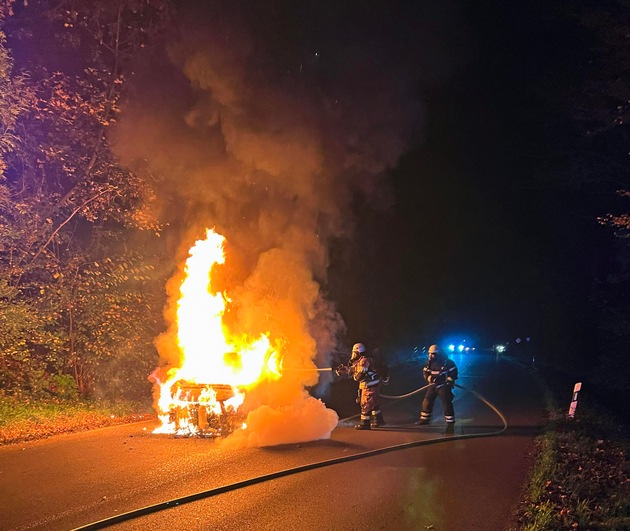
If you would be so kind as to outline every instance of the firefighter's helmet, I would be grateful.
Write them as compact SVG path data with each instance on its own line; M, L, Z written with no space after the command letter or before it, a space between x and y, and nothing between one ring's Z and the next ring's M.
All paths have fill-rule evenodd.
M440 349L438 345L434 344L429 347L428 352L430 354L438 354L440 353Z
M355 359L359 357L360 357L360 355L366 351L365 345L361 343L355 343L352 349L352 355L351 359Z

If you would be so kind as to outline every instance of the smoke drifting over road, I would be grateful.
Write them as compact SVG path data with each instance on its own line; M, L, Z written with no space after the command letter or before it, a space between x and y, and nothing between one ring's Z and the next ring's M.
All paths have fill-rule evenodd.
M116 139L118 151L125 160L144 160L158 178L160 217L167 224L166 237L182 243L177 259L182 262L189 247L206 227L213 227L227 238L226 265L219 274L219 282L232 301L225 322L231 329L254 335L267 332L285 345L284 367L295 369L313 369L316 362L324 367L344 330L343 320L323 292L329 260L328 244L335 238L351 238L356 221L351 214L355 197L382 203L389 200L382 172L395 164L407 145L420 115L416 97L416 81L407 75L405 59L397 55L404 43L390 40L397 26L387 15L387 5L356 13L325 3L244 3L238 2L181 3L177 36L171 39L164 53L148 53L135 72L134 90L125 104ZM264 445L326 438L337 423L337 415L304 390L318 381L315 370L291 370L277 383L264 384L247 396L249 432L244 438L245 444ZM169 331L157 343L164 363L177 364L173 322ZM170 283L171 306L175 304L178 275ZM167 320L173 315L172 307L166 309Z

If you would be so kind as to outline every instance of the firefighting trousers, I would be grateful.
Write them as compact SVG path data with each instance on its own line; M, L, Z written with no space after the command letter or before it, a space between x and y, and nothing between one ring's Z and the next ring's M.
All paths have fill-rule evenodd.
M361 415L361 419L365 421L377 416L380 412L379 399L380 393L378 385L370 387L367 387L360 389L361 395L360 401Z
M439 386L441 387L432 386L428 388L425 395L422 403L421 420L430 420L436 398L438 396L440 397L443 407L445 418L447 423L451 423L455 421L453 402L454 395L451 388L446 385Z

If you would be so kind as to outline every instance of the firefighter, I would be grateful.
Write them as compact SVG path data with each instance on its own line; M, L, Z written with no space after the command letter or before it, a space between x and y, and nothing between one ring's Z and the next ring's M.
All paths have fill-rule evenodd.
M361 410L360 422L354 427L359 430L366 430L380 426L384 424L384 419L380 409L379 400L381 381L381 377L377 371L375 362L371 357L367 356L365 345L361 343L357 343L353 346L352 355L346 373L350 377L359 383L359 396L358 400ZM344 372L338 367L337 374Z
M422 404L422 408L417 425L426 425L430 423L432 412L436 397L439 396L442 403L447 426L452 427L455 422L455 417L453 405L453 388L458 377L458 370L454 362L443 353L438 346L434 344L429 347L428 354L428 359L423 369L423 377L429 384L433 384L427 389Z

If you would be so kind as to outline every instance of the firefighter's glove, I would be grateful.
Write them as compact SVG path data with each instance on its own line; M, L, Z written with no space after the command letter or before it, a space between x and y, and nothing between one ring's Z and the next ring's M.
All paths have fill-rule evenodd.
M453 378L449 377L448 376L446 382L450 387L454 387L455 385L455 380Z
M430 385L431 384L435 382L435 377L433 375L429 374L427 377L427 381Z

